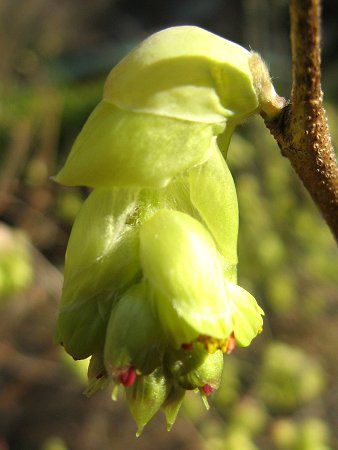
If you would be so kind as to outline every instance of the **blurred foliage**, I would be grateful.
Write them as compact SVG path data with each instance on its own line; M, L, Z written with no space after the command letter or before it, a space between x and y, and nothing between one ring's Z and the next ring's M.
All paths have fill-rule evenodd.
M265 403L272 411L289 412L317 397L322 392L324 385L324 375L320 365L316 361L312 361L304 352L291 346L279 343L275 344L269 344L265 351L261 376L258 382L258 391L262 399Z
M44 444L42 450L67 450L67 446L65 445L63 440L57 437L50 437Z
M53 343L53 328L62 279L60 272L71 224L88 190L80 188L66 189L53 184L49 179L61 165L84 121L99 99L107 72L134 44L152 32L166 26L186 23L199 25L262 52L270 64L278 91L287 97L290 85L290 60L287 23L287 0L171 1L143 2L110 0L59 2L52 0L2 0L0 7L0 221L0 259L0 450L35 450L148 448L211 450L327 450L338 448L338 392L335 386L338 375L336 344L338 338L337 283L338 257L333 239L319 214L259 118L243 124L233 138L229 152L229 161L237 186L240 206L239 273L241 285L253 293L266 311L264 330L249 350L239 349L225 359L222 387L213 396L209 413L195 394L188 395L178 421L170 434L163 434L164 425L155 419L138 442L134 438L134 426L123 402L114 403L102 393L87 400L82 394L87 362L75 362ZM337 65L335 55L337 3L324 2L324 42L323 61L324 88L334 144L338 139L337 121L338 115L336 81Z
M28 244L22 232L16 231L13 232L8 228L0 224L0 308L4 302L12 296L21 292L32 282L33 272L28 248Z
M273 442L278 450L329 450L330 448L328 444L329 436L329 431L327 426L322 420L311 418L302 421L299 423L285 419L281 419L275 422L272 430Z

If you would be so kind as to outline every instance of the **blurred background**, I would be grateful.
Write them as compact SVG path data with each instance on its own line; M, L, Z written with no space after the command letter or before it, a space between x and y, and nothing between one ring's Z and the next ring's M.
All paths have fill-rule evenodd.
M100 98L104 81L111 68L136 44L150 34L167 26L189 24L200 26L261 53L268 63L279 95L288 97L290 92L290 57L288 4L287 0L71 0L0 0L0 450L108 450L113 449L256 450L326 450L338 448L338 339L337 276L338 260L334 241L322 219L260 119L252 119L239 128L231 143L229 161L237 185L240 205L239 268L240 284L254 294L266 312L264 331L248 349L238 349L225 359L223 386L212 397L211 411L207 412L198 396L188 395L174 429L167 434L163 417L159 415L148 425L140 439L135 438L135 426L122 399L113 403L106 391L87 400L83 394L87 363L75 362L53 343L53 331L61 287L64 254L74 217L88 192L82 188L63 188L48 180L61 166L85 120ZM336 55L338 2L323 1L323 87L334 143L337 144L337 84L338 68Z

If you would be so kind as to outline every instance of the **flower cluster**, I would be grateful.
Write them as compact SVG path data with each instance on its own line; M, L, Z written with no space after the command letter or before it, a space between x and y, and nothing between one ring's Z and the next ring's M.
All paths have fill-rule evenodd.
M112 70L105 85L103 99L89 117L56 181L66 185L82 185L94 188L82 207L74 223L66 254L64 285L57 326L57 339L76 360L92 356L88 370L89 384L87 393L91 394L111 381L125 388L128 405L140 431L160 408L164 411L169 429L174 422L186 390L198 390L204 398L218 388L223 365L223 355L231 352L237 345L246 347L262 328L262 311L252 296L238 285L236 276L238 216L237 198L233 179L224 158L235 125L260 108L250 68L250 53L237 45L196 27L175 27L160 32L150 37L128 55Z

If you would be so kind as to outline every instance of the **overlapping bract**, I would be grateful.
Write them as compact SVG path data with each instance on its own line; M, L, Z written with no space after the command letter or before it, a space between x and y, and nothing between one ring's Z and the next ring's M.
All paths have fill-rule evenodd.
M222 371L223 353L229 353L236 343L246 347L262 328L262 312L252 296L236 284L238 211L236 191L230 172L217 144L222 143L224 153L236 123L257 109L258 103L248 63L250 55L245 49L196 27L176 27L155 34L141 44L113 69L106 83L103 100L93 112L76 141L67 161L55 180L68 185L84 185L94 187L75 220L66 255L65 279L58 321L57 337L76 360L92 356L88 374L90 383L87 392L91 394L111 380L125 387L129 408L140 430L161 407L171 429L187 389L198 389L204 397L218 387Z

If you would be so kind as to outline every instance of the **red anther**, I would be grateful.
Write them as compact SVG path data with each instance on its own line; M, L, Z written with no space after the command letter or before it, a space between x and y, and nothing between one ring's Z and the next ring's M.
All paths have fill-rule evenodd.
M103 372L99 373L96 375L96 379L99 379L103 377L105 375L102 373Z
M132 367L131 367L124 372L120 374L119 378L120 382L126 387L129 387L133 385L136 379L136 370Z
M214 391L215 389L211 386L209 384L205 384L201 389L202 389L203 393L207 396L211 395Z
M229 339L227 343L226 352L226 354L231 354L232 352L236 347L236 342L235 338L234 333L233 331L230 335Z
M181 348L185 350L189 350L193 349L193 343L183 343L181 346Z

